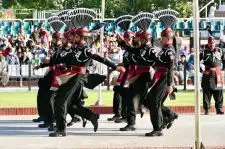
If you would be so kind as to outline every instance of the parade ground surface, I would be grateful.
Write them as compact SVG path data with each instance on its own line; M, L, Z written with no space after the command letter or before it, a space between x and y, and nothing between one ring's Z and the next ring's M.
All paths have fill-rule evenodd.
M37 87L28 93L27 88L0 88L0 149L106 149L104 148L113 149L157 149L155 148L164 149L190 149L194 147L195 138L194 95L193 89L189 89L186 93L181 90L177 93L177 100L167 100L166 105L173 106L171 108L180 114L179 117L174 124L169 130L164 130L164 136L151 138L143 136L145 133L152 131L152 126L150 121L149 112L146 112L142 120L138 114L137 119L137 130L133 132L120 132L119 128L124 127L126 123L116 124L112 122L108 122L107 119L113 115L111 114L101 114L99 122L99 128L97 132L93 132L93 125L88 121L87 127L83 128L81 123L77 123L73 127L67 128L68 137L52 138L48 137L49 132L45 129L41 129L37 127L38 123L33 123L32 119L37 117L36 103ZM225 149L225 115L215 115L214 103L212 99L212 110L209 116L201 115L201 135L203 146L207 149ZM112 113L112 102L113 92L104 90L102 93L103 106L98 108L89 107L94 111L98 113ZM93 91L87 91L89 97L86 101L86 106L93 106L98 96L98 90Z
M150 132L152 128L149 117L149 114L145 114L141 120L140 115L137 116L137 130L133 132L121 132L117 130L125 125L125 123L116 124L112 122L108 122L107 119L113 115L101 115L99 122L99 128L97 132L93 132L93 125L88 121L87 128L82 128L82 123L76 123L73 127L67 128L67 137L52 138L48 137L48 133L46 129L37 128L38 123L32 123L32 119L37 116L0 116L0 148L3 149L85 149L101 149L105 148L112 149L154 149L158 148L167 149L167 148L174 149L191 149L194 145L194 131L195 133L194 124L194 115L179 115L179 118L175 121L173 126L168 130L163 131L165 136L152 138L143 136L146 132ZM225 149L225 116L212 114L206 116L201 114L201 137L205 148Z

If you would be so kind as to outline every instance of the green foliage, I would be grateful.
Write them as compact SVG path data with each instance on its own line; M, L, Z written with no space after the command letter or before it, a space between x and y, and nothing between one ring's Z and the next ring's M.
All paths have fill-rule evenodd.
M108 18L117 17L121 15L128 14L134 15L141 11L144 12L152 12L157 10L166 9L167 9L170 4L171 8L176 10L182 15L179 17L190 17L192 14L192 0L105 0L106 2L106 8L105 17ZM101 0L31 0L3 0L3 7L6 9L10 8L19 9L25 8L30 9L44 10L61 9L68 9L80 7L93 8L101 9ZM200 8L204 6L209 1L205 0L199 0L199 2ZM214 1L218 3L218 0Z

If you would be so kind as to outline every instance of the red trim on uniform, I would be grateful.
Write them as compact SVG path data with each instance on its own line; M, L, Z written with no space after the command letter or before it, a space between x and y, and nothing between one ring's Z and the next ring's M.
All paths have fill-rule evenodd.
M139 38L143 39L146 38L151 38L151 34L146 32L142 33L140 33Z
M76 34L81 35L87 35L89 33L87 29L77 29L76 32Z
M139 75L145 72L150 72L151 68L151 65L146 65L148 66L144 65L137 65L136 70L136 75Z
M169 37L174 36L173 30L169 28L165 29L164 29L161 34L161 37Z
M212 72L216 73L216 81L217 87L222 87L223 85L223 76L220 66L207 66L206 65L205 70L203 73L206 75L211 75Z
M72 35L76 34L76 29L75 28L69 31L70 35Z

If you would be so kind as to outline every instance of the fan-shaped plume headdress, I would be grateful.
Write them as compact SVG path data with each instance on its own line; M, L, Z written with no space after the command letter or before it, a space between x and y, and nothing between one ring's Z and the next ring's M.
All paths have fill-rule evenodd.
M57 13L57 15L61 21L63 21L66 25L65 31L68 31L72 29L72 24L69 13L71 10L72 9L67 9L69 10L64 10Z
M73 10L72 9L69 13L70 19L71 19L72 27L79 28L83 28L87 26L88 26L89 23L91 23L91 21L97 17L97 13L90 9L84 8L78 8Z
M119 17L115 20L115 24L121 28L124 30L122 31L128 31L130 27L131 21L131 19L134 17L130 15L124 15Z
M155 11L155 15L163 25L165 28L172 28L176 21L177 21L177 17L179 17L179 13L176 11L168 9L164 10L163 10L156 12Z
M154 14L146 12L142 13L141 13L133 17L132 22L134 24L138 26L138 28L144 32L146 32L148 29L152 21L153 18L154 20Z
M47 20L55 32L60 32L60 31L63 27L65 24L64 22L60 20L58 16L52 16L47 19Z

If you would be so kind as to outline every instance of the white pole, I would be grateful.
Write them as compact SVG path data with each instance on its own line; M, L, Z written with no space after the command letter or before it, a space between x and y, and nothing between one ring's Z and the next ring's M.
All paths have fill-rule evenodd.
M195 70L195 83L194 81L195 87L195 149L200 149L201 143L200 126L200 91L200 78L199 76L200 72L199 55L200 54L199 49L200 49L199 42L199 23L198 25L199 19L199 5L197 0L193 0L193 9L194 15L193 19L194 25L194 47L195 51L196 51L194 56Z
M104 27L101 28L100 41L100 55L103 56L103 50L104 42L103 44L104 32ZM97 105L102 105L102 86L100 83L99 88L98 99L96 103L94 104ZM105 0L102 0L101 11L101 22L105 21L104 20L105 12ZM99 62L100 66L99 73L102 74L102 64L100 63Z

